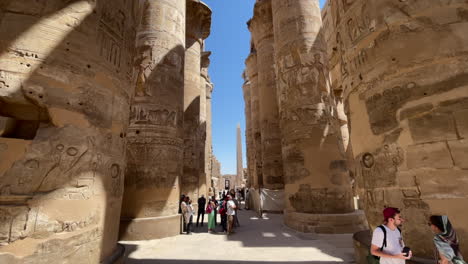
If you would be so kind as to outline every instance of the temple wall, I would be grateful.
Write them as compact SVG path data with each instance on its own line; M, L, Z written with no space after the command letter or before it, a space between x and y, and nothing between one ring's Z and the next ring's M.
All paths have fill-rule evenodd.
M385 205L401 208L405 220L403 234L406 242L417 256L432 257L433 251L432 234L426 223L430 214L447 214L462 241L468 238L466 207L468 195L467 181L468 175L466 162L468 146L466 140L468 104L467 59L468 4L460 2L434 1L430 0L414 1L329 1L327 8L329 54L335 88L343 90L344 108L350 124L350 146L353 150L352 160L354 164L358 190L371 228L375 228L382 220L381 212ZM462 244L462 252L468 256L468 248Z

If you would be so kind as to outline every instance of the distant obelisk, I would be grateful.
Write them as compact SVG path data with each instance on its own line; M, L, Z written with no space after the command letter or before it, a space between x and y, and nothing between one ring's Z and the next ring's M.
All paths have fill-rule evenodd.
M237 187L241 187L243 176L243 166L242 153L241 134L240 124L237 124L237 175L235 185Z

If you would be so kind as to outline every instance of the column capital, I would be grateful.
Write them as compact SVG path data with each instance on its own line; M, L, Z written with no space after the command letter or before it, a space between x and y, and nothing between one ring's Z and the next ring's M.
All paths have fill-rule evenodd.
M205 39L210 35L211 29L211 20L212 10L203 2L199 0L187 0L186 11L186 37L189 38L194 39L200 42Z
M257 63L257 56L256 52L251 52L253 53L250 53L245 62L246 66L246 73L248 77L250 80L255 76L258 74Z
M257 45L262 40L273 36L273 22L272 7L271 0L260 0L255 3L254 10L254 14L252 18L248 21L249 30L251 31L253 40Z

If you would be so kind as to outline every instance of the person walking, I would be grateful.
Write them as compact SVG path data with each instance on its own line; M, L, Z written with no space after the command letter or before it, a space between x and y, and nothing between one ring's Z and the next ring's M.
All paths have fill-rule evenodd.
M233 233L233 226L235 213L235 209L237 208L233 200L232 199L231 195L227 195L226 211L227 213L227 234L229 235Z
M435 246L436 260L440 264L466 264L460 251L459 241L455 231L446 215L433 215L429 217L429 222L428 224L434 234L434 238L433 238Z
M206 208L206 212L208 215L208 232L215 232L215 226L216 228L215 221L215 210L216 206L214 196L209 200L209 202Z
M220 215L221 219L221 224L223 232L227 232L227 211L226 213L227 207L227 197L225 196L222 197L224 198L220 201L219 205L219 209L218 211Z
M240 225L240 223L238 217L238 210L240 210L240 206L241 202L238 200L240 199L239 196L241 195L232 197L232 201L234 202L235 206L235 212L233 222L233 227L239 227Z
M384 221L383 225L378 226L374 231L372 236L370 253L374 256L380 259L380 264L405 264L405 261L412 257L412 252L403 253L403 249L405 246L399 227L404 221L398 208L388 207L383 210Z
M251 209L250 208L249 204L250 202L249 191L247 188L245 191L245 197L244 208L247 210Z
M186 197L184 194L182 194L180 199L179 208L179 214L181 214L182 221L182 233L186 232L186 226L187 224L185 218L185 213L187 209L187 205L185 201Z
M185 200L181 207L182 207L182 214L183 212L186 228L186 234L189 235L191 234L191 230L193 218L193 211L192 202L188 196L187 197L186 195Z
M198 207L197 220L196 225L198 228L199 224L200 216L201 214L201 225L203 228L204 218L205 212L206 200L203 194L200 198L198 198Z

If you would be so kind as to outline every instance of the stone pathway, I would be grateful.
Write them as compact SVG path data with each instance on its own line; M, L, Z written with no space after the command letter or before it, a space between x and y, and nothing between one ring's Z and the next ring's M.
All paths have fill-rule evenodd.
M351 234L341 235L322 235L298 233L282 225L282 215L270 214L264 215L263 219L257 217L253 211L241 210L239 216L241 226L229 237L222 233L208 234L206 224L202 227L196 228L193 235L181 235L174 237L148 241L122 241L126 248L126 264L236 264L289 263L304 264L309 263L313 264L322 263L354 263L354 257Z

